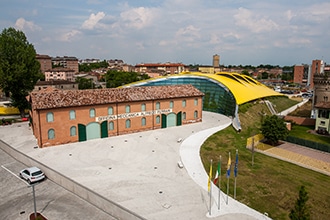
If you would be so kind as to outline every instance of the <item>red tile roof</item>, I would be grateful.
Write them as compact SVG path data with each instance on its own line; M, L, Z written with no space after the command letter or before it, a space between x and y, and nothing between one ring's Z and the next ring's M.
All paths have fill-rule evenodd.
M106 89L84 90L59 90L51 88L30 93L30 100L32 104L32 109L47 109L67 107L95 105L112 103L123 102L130 102L148 100L156 100L186 97L190 97L203 96L203 93L191 85L171 85L167 86L146 86L140 87L118 88Z

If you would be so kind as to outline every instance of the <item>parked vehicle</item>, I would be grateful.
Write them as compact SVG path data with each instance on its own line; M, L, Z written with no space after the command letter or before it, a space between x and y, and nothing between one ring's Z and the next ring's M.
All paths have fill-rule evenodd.
M35 167L29 167L31 168L27 168L21 171L20 172L19 174L20 178L25 179L29 184L44 180L45 179L45 175L39 168Z

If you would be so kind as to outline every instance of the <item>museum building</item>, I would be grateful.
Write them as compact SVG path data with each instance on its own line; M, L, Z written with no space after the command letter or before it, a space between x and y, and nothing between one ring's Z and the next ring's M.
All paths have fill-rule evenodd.
M30 124L37 141L39 147L43 147L83 141L99 138L105 138L119 135L183 125L202 121L202 104L203 93L191 85L168 85L164 86L149 86L125 88L102 89L88 90L60 90L52 88L45 89L31 93L29 97L29 102L31 103L30 120Z

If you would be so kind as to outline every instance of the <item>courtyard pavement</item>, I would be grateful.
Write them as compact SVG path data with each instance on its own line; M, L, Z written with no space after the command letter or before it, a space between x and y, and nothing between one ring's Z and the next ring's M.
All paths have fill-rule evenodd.
M213 219L244 219L248 220L259 219L269 219L268 217L235 200L229 195L227 204L227 196L221 191L220 196L220 211L218 207L218 188L212 184L211 214L209 210L210 199L207 189L208 176L204 168L199 155L200 146L212 134L227 127L231 124L231 119L219 114L208 112L203 112L203 122L164 129L160 129L137 133L62 145L45 148L37 148L37 143L27 122L0 127L0 139L21 152L31 157L120 205L148 219ZM183 169L178 166L179 160L183 165Z

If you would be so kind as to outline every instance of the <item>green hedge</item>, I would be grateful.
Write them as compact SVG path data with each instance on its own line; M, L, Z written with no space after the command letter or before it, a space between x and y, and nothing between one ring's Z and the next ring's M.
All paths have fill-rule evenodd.
M286 139L286 141L292 143L304 146L310 148L330 153L330 145L319 143L308 140L303 139L301 138L290 136L289 135Z

